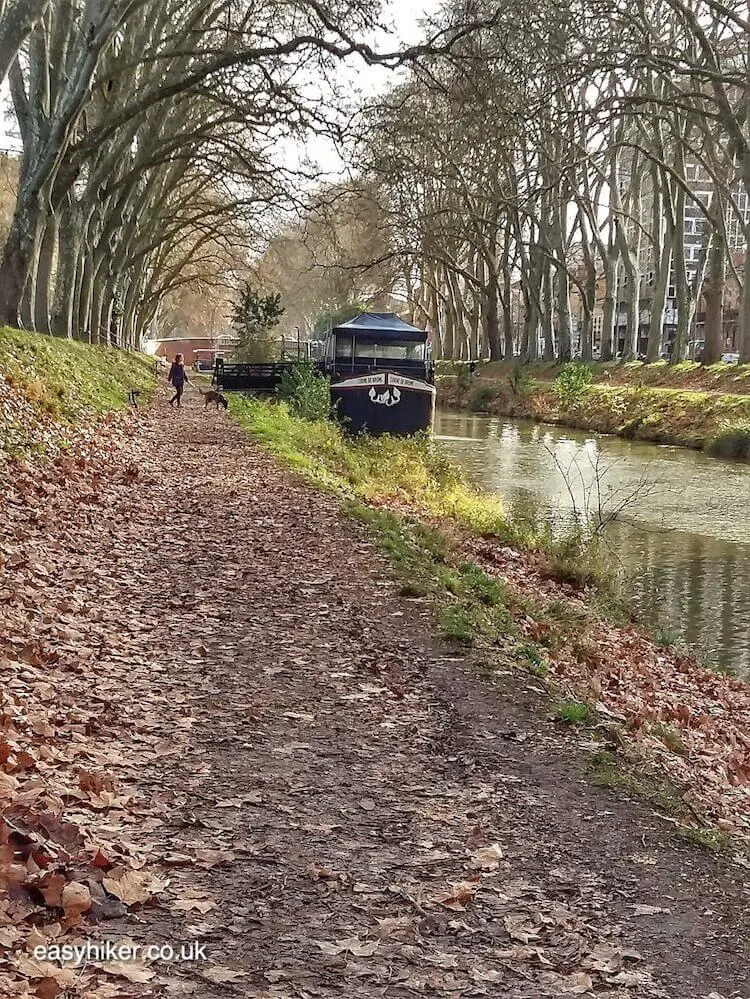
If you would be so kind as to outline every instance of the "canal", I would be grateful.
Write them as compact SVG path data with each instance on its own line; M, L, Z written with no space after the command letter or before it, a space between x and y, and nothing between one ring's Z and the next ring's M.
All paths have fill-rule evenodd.
M575 508L608 511L623 507L616 520L606 526L606 536L629 579L629 585L644 616L660 622L706 660L750 676L750 466L717 459L686 449L635 442L557 427L461 412L439 411L434 429L455 462L461 464L474 482L503 496L508 506L539 503L558 526L570 522Z

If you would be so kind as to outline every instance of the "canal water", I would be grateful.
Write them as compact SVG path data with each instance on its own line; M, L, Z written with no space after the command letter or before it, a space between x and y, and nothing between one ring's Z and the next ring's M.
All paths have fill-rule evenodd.
M487 489L501 494L508 505L541 504L557 525L569 523L576 510L602 511L605 517L618 508L621 512L605 529L605 535L628 576L642 614L663 624L706 660L750 676L750 466L717 459L686 449L635 442L557 427L461 412L439 411L434 430L455 462L462 465L472 480Z

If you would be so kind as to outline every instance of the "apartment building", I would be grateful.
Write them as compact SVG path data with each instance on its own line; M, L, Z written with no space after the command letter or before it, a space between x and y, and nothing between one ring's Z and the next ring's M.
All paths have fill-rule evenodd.
M716 192L715 183L703 165L693 160L686 165L686 182L696 197L686 199L684 210L684 248L687 281L693 282L705 253L710 226L700 205L710 206ZM728 203L725 208L725 223L729 252L735 265L741 268L745 250L744 227L750 220L750 205L739 181L733 197L735 204ZM645 353L651 326L655 274L651 249L647 246L644 251L641 281L638 348L639 354ZM724 308L724 348L727 353L734 352L738 330L739 308L737 283L729 267ZM675 336L677 320L676 290L672 271L668 288L662 330L662 355L669 356ZM703 300L699 297L690 335L688 350L690 356L698 356L703 343L703 331L705 316ZM627 286L623 277L620 287L621 299L618 303L617 322L618 353L625 348L626 321L623 292ZM646 228L650 224L651 206L648 198L644 198L641 207L642 223Z

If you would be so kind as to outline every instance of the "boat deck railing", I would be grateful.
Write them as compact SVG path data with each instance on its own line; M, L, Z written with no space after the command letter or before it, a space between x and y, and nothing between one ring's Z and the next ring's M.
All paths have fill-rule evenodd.
M264 393L273 393L277 391L284 375L301 362L295 361L258 362L227 362L217 358L212 380L219 388L228 391L244 391ZM352 361L338 358L335 362L315 361L302 362L312 366L321 373L332 377L343 378L373 373L379 370L391 370L430 382L434 382L434 370L432 364L416 361Z

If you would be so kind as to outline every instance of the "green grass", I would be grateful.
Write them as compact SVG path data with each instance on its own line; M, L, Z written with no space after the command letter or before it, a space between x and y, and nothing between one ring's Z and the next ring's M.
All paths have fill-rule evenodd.
M533 675L541 679L546 678L549 672L549 668L542 655L536 646L528 642L517 645L515 652L516 656L522 664L526 666Z
M590 757L587 769L588 778L593 784L620 792L629 793L642 799L654 808L666 815L678 816L685 814L685 806L679 790L669 781L623 759L614 753L606 750L601 750Z
M50 336L6 328L0 328L0 371L8 382L19 389L27 399L43 408L57 419L72 421L83 415L99 414L126 406L130 389L138 390L146 397L152 394L155 382L153 359L145 355L96 346Z
M336 423L328 421L308 421L295 416L286 405L233 396L230 405L238 420L287 464L317 484L364 503L416 504L426 512L439 517L452 517L476 534L496 535L508 540L513 536L513 528L506 518L501 500L472 486L461 470L447 459L441 446L426 433L409 437L346 437Z
M678 834L684 839L695 844L708 851L719 853L731 851L734 846L732 838L726 831L713 828L699 827L685 827L678 830Z
M592 721L595 717L595 713L591 706L585 702L573 700L560 700L554 706L554 716L559 720L567 724L575 726L582 726Z
M658 722L651 725L650 732L658 738L671 750L676 753L681 754L686 753L686 747L679 733L674 727L664 723Z
M52 423L63 428L129 405L127 396L131 390L140 391L140 401L145 402L152 394L155 383L154 361L146 356L44 335L6 328L0 328L0 376L23 399L23 412L6 417L0 426L0 450L8 454L22 454L32 451L43 451L47 436L39 431Z
M471 647L481 640L496 641L514 632L515 626L505 601L510 599L503 583L488 576L478 565L461 561L449 538L440 532L412 518L378 507L370 507L351 500L346 507L348 514L366 526L376 541L387 555L401 584L399 593L408 598L429 598L435 608L440 625L440 635L447 640Z
M441 637L472 647L477 641L482 631L482 621L475 608L470 606L448 605L442 609L440 614L441 630Z

